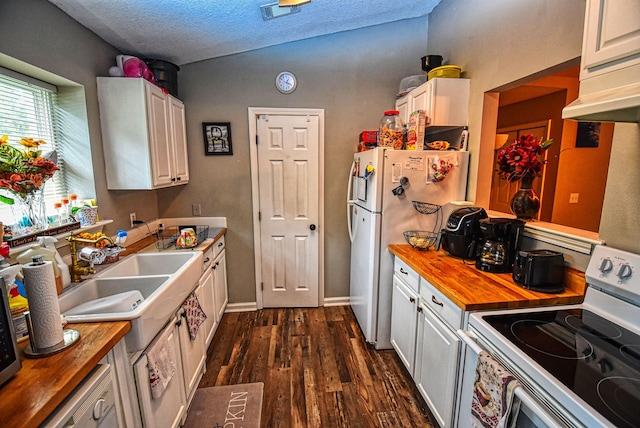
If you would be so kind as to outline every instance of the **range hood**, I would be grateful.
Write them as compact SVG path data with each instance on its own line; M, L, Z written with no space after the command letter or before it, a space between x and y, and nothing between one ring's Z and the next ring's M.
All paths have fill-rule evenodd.
M628 85L620 86L600 91L580 95L580 97L565 107L562 112L563 119L570 119L582 121L607 122L640 122L640 83L634 83Z

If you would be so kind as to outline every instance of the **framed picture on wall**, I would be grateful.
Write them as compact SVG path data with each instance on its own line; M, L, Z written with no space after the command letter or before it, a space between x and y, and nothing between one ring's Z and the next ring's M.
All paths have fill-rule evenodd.
M600 122L579 122L578 127L576 139L576 148L596 148L599 146L600 134Z
M232 155L232 146L230 122L207 122L203 124L203 129L205 149L205 155Z

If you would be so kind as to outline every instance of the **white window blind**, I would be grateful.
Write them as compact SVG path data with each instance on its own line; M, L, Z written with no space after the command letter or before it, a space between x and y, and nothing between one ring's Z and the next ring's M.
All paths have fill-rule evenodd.
M48 216L54 215L55 211L53 207L54 202L59 201L68 194L65 184L64 171L64 162L60 155L60 134L56 122L57 94L56 87L29 77L4 69L0 67L0 136L7 135L10 143L20 150L25 149L18 144L21 138L31 138L44 140L47 144L39 146L44 156L55 161L60 170L55 173L53 178L47 181L44 188L44 193ZM0 202L0 220L5 224L11 224L15 222L10 206ZM0 193L11 198L11 193L0 188Z

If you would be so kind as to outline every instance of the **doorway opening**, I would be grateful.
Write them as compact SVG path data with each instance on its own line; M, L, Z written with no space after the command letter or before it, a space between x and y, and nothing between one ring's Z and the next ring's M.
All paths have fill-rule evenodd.
M562 108L577 98L579 85L579 67L570 63L559 69L550 70L516 83L495 89L485 96L485 109L494 109L495 119L483 119L483 126L492 130L483 129L484 138L481 144L481 158L492 162L491 171L486 168L478 174L490 174L485 180L490 183L489 208L494 211L510 213L509 200L518 188L520 182L508 183L498 177L495 157L499 148L514 141L520 135L532 134L538 139L553 139L554 143L544 154L547 162L542 175L534 181L534 188L542 201L537 220L598 233L607 177L613 132L613 123L585 123L562 119Z

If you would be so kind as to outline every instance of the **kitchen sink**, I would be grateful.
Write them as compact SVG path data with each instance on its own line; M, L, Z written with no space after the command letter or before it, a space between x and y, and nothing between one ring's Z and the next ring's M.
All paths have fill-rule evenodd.
M99 277L123 277L172 274L179 270L184 264L192 258L193 252L183 253L152 253L134 254L107 268L100 272Z
M197 251L176 253L159 253L135 254L127 257L91 278L67 288L59 297L60 311L70 323L130 320L132 329L125 337L128 352L135 352L145 349L195 287L201 275L202 267L202 253Z

